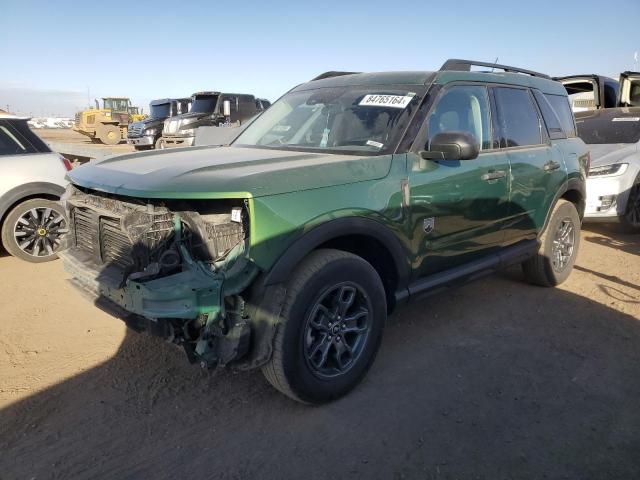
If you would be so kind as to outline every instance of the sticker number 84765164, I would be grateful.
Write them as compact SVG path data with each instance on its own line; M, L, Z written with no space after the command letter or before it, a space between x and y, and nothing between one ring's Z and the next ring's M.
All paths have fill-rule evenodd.
M368 94L360 101L359 105L364 106L387 107L404 109L411 101L414 97L413 96L391 95Z

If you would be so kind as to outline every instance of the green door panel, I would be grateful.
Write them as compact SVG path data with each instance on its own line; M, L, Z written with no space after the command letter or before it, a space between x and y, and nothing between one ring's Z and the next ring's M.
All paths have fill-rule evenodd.
M409 172L410 220L410 235L412 249L415 253L415 268L417 276L425 276L472 260L489 253L503 244L504 234L502 227L508 212L508 194L509 164L507 155L502 152L491 151L480 154L475 160L459 161L426 161L411 153L409 161L413 171ZM498 178L490 179L485 175L496 174ZM428 232L432 221L433 229Z
M566 171L562 152L558 147L545 145L519 149L508 149L507 153L511 166L511 189L508 218L505 227L506 243L513 243L523 239L531 239L536 238L543 226L548 212L559 188L566 180Z

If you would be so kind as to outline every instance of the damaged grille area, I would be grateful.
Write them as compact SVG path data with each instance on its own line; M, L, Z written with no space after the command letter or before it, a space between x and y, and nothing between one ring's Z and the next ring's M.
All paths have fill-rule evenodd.
M116 198L80 194L69 202L70 211L76 246L90 255L94 263L101 265L113 265L122 270L133 271L145 268L165 250L173 237L173 215L165 208L156 208L124 202Z
M75 188L65 202L69 211L76 247L84 252L95 265L115 266L125 274L144 271L152 262L157 262L162 270L170 252L163 256L167 250L172 250L174 258L178 253L174 245L174 215L179 216L182 226L182 239L194 258L206 262L214 262L226 256L229 251L246 239L247 231L245 205L239 202L231 203L227 202L169 201L155 200L151 203L132 198ZM204 213L193 211L194 206ZM237 216L232 221L232 211Z

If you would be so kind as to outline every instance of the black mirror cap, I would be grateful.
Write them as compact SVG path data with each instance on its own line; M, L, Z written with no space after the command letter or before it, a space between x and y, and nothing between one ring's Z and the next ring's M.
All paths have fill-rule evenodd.
M431 141L429 146L429 150L420 152L421 157L425 159L438 160L471 160L477 158L480 150L480 146L474 135L467 132L457 131L450 131L436 134Z

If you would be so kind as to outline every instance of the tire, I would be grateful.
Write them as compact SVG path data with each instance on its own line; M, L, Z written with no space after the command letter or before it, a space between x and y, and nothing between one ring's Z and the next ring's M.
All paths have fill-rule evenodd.
M270 361L261 368L267 380L278 390L295 400L310 404L322 404L336 399L346 394L360 382L373 362L379 348L386 318L386 299L382 281L372 266L360 257L340 250L321 249L313 252L298 266L286 284L287 292L275 337L273 354ZM338 298L342 299L344 309L338 309Z
M540 239L540 247L537 254L522 264L525 277L528 282L539 286L552 287L563 283L570 275L579 249L581 225L578 212L574 204L561 198L553 208L548 224Z
M121 140L121 132L119 127L115 125L109 124L104 125L100 125L97 130L97 135L102 143L106 145L117 145Z
M164 148L164 144L161 137L157 138L154 145L154 149L158 150Z
M620 219L620 226L622 231L626 233L640 233L640 178L638 178L631 189L627 203L625 214Z
M10 211L3 222L1 234L3 244L8 253L20 259L34 263L41 263L57 259L56 253L62 244L61 237L68 232L68 221L62 207L59 203L45 199L30 199L19 204ZM25 244L30 238L34 239L30 242Z

